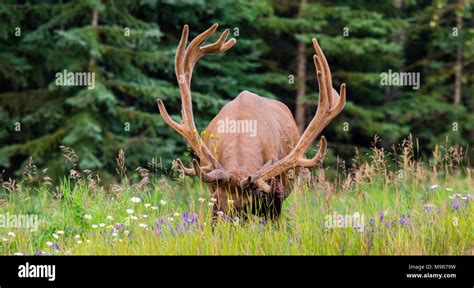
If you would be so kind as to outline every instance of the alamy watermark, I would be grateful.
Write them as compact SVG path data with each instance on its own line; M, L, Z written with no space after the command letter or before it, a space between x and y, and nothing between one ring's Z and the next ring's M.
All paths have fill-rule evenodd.
M8 212L5 214L0 214L0 228L23 228L30 229L33 231L37 231L38 227L38 215L32 214L11 214Z
M393 72L390 68L387 72L382 72L380 75L380 86L411 86L413 90L418 90L420 87L420 72Z
M334 212L331 214L329 214L325 216L325 227L330 229L335 228L357 228L359 231L363 231L365 224L365 216L360 214L357 212L353 213L355 214L344 215Z
M234 120L227 117L224 119L218 120L217 125L217 132L220 134L231 133L244 133L248 134L252 137L255 137L257 134L257 120L245 119Z
M19 265L18 270L18 277L21 278L47 278L49 282L50 281L55 281L56 277L55 276L55 265L41 265L31 264L27 262L23 265Z
M87 86L88 89L95 89L95 72L69 72L65 69L61 72L57 72L55 75L56 79L55 84L58 86Z

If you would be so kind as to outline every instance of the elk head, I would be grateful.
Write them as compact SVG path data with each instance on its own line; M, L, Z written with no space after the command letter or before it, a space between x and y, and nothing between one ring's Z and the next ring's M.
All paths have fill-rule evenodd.
M216 30L219 25L215 24L195 38L186 47L189 30L187 25L184 26L180 42L177 49L175 60L176 77L180 88L182 107L182 121L178 123L171 119L162 101L157 100L160 112L166 124L184 138L200 161L193 159L190 168L184 166L180 159L175 160L179 169L188 176L199 176L202 181L208 183L213 197L217 199L213 209L216 214L220 211L227 213L233 211L248 212L250 207L252 213L278 218L281 211L281 203L290 193L294 177L289 177L288 172L319 166L324 158L327 144L323 135L320 140L319 150L313 158L308 159L304 156L316 138L332 119L344 109L346 92L345 84L341 85L339 94L333 89L330 69L325 57L316 39L312 39L316 54L313 58L315 65L320 94L316 114L302 135L300 136L294 119L289 109L283 103L256 95L247 91L242 91L237 98L227 104L211 122L206 130L208 137L204 139L198 134L193 117L191 91L190 87L193 69L197 61L206 54L225 52L236 43L236 39L226 40L230 30L225 30L216 42L201 46ZM220 137L209 137L210 134L218 136L217 124L225 119L238 120L248 119L258 124L256 135L249 135L244 132L237 133L221 133Z

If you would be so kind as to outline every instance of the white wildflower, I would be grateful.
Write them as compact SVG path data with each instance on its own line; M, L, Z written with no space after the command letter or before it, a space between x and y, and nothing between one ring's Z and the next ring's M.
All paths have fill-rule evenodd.
M140 203L141 201L141 199L137 197L133 197L129 200L134 203Z

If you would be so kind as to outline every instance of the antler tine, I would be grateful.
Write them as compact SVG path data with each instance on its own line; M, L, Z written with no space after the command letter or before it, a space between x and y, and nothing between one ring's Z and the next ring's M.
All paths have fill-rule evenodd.
M231 48L237 41L233 38L226 42L225 41L229 34L229 30L227 29L224 31L216 42L200 47L200 45L206 41L216 30L218 26L218 23L212 25L209 29L202 33L193 40L189 45L186 51L185 60L185 67L187 76L188 85L190 85L192 76L192 72L196 63L200 58L206 54L211 53L225 52Z
M226 182L228 181L229 177L227 173L224 169L214 169L209 172L205 172L203 167L201 167L196 159L192 159L192 164L194 171L195 175L200 176L204 182L208 182L207 183L219 181Z
M178 82L182 82L182 78L185 73L184 70L184 64L183 62L185 54L185 50L187 42L189 32L189 28L188 25L184 25L181 38L177 48L175 59L175 66L176 70L175 71Z
M332 76L329 67L328 63L322 50L320 47L318 42L316 38L313 38L312 41L317 55L316 59L320 60L320 64L322 64L318 69L322 68L323 73L325 84L325 90L321 89L319 90L325 91L330 106L332 103Z
M189 168L185 167L181 160L179 158L175 160L179 170L185 174L186 175L191 176L195 176L195 170L193 168Z
M200 48L201 52L206 53L224 52L231 48L236 42L235 38L230 39L229 41L225 41L228 36L230 32L227 28L221 35L219 39L215 42L211 44L206 45Z
M327 142L324 136L321 136L320 142L319 149L317 153L313 158L309 159L301 158L300 161L303 167L306 168L315 167L320 165L324 159L327 148Z

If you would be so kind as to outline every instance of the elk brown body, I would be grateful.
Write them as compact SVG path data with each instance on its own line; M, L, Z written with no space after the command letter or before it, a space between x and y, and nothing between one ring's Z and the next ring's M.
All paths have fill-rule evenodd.
M201 138L194 123L191 96L191 81L193 68L197 61L206 54L224 52L231 48L236 42L235 38L225 42L230 31L225 31L215 43L201 46L216 30L219 25L215 24L198 36L186 47L188 35L188 25L184 26L180 42L178 46L175 61L176 75L181 92L182 108L182 122L178 123L171 119L162 101L157 99L160 112L166 124L182 136L200 160L193 159L192 166L188 168L178 159L176 160L179 170L189 176L196 176L208 184L215 202L213 209L215 217L221 212L229 215L236 211L241 217L245 217L250 213L278 219L281 213L282 202L290 193L297 174L303 168L310 168L320 165L324 158L327 144L325 138L321 137L318 153L311 159L307 159L303 156L309 149L316 138L330 121L341 112L345 104L345 84L341 84L341 89L339 95L332 87L332 81L329 66L317 41L313 39L316 55L313 56L320 93L317 112L301 137L291 112L285 104L276 100L269 99L244 90L233 100L224 106L215 118L211 121L206 130L206 134ZM255 131L243 130L222 130L222 123L254 123Z

